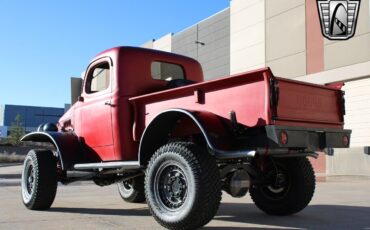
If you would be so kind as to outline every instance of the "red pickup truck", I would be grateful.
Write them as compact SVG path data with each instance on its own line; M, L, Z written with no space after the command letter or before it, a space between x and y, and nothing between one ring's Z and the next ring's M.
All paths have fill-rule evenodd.
M25 159L22 177L22 198L26 207L33 210L49 209L55 197L58 181L66 184L81 180L91 180L101 186L117 183L122 198L128 202L147 202L151 213L162 226L172 229L193 229L207 224L217 212L223 190L235 197L243 197L248 191L257 207L270 215L287 215L295 213L306 207L312 198L315 187L315 174L307 157L317 157L317 152L332 148L345 148L349 146L351 130L343 130L344 100L342 91L334 88L275 77L268 67L215 80L204 82L202 68L198 62L190 58L170 53L140 48L126 47L116 47L98 54L87 68L80 95L76 102L57 124L42 124L37 131L23 136L22 141L49 142L55 149L31 150Z

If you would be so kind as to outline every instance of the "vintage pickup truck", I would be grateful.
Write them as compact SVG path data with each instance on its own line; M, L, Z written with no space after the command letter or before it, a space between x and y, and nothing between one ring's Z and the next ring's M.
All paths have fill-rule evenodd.
M49 209L55 197L58 182L66 184L80 180L91 180L101 186L117 183L122 198L128 202L141 202L146 201L152 214L159 224L169 229L193 229L207 224L216 214L221 200L222 189L234 197L243 197L249 192L257 207L270 215L289 215L300 211L309 204L315 189L315 175L308 157L317 157L317 153L332 148L345 148L349 146L351 130L343 130L344 101L343 92L338 89L275 77L268 67L215 80L204 82L202 68L198 62L190 58L170 53L134 47L116 47L98 54L87 67L80 95L67 113L55 124L42 124L37 131L23 136L22 141L51 143L53 149L32 149L25 159L22 177L22 198L26 207L33 210Z

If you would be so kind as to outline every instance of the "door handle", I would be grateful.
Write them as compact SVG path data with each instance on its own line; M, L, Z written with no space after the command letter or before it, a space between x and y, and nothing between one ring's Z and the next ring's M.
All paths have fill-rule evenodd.
M104 104L112 107L115 106L114 103L113 105L111 101L106 101Z

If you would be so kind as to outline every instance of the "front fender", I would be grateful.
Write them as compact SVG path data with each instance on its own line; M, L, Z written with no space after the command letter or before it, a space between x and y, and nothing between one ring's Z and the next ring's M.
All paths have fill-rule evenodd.
M82 152L80 144L77 137L74 133L68 132L33 132L21 137L21 141L44 142L53 144L57 152L60 162L61 166L63 170L67 170L72 169L73 165L82 162Z

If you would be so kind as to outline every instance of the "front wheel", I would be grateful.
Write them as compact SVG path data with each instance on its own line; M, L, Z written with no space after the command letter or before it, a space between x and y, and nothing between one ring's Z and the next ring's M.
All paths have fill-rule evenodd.
M34 210L42 210L50 208L54 200L56 194L57 186L57 162L55 157L52 151L46 150L31 150L27 155L25 159L22 174L22 178L21 187L22 197L24 205L29 209Z
M257 207L266 213L272 215L290 215L298 212L305 208L309 203L313 196L315 188L315 176L313 168L307 158L301 157L297 158L293 158L271 159L265 166L262 172L269 183L266 185L254 185L250 190L251 197Z
M219 172L214 158L209 155L204 149L192 143L174 142L163 146L153 155L148 165L145 180L145 189L146 199L151 212L155 219L163 226L170 229L193 229L198 228L206 224L213 218L217 211L221 200L221 184Z

